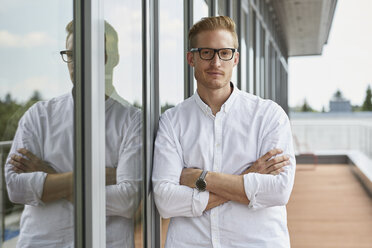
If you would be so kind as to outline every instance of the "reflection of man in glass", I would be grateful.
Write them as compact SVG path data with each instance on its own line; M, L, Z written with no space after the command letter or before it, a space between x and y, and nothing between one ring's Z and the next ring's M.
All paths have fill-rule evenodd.
M231 83L233 68L239 63L238 40L233 20L228 17L219 16L202 19L191 28L189 33L190 49L187 55L187 61L194 69L194 75L197 82L197 91L193 96L164 113L160 120L155 146L153 180L155 201L161 215L166 218L171 218L167 234L166 247L219 247L223 248L238 247L290 247L286 220L286 207L293 185L295 165L289 120L284 111L275 103L241 91ZM271 158L284 151L287 155Z
M17 247L73 247L74 232L73 211L73 161L74 156L73 141L73 101L72 92L43 102L38 102L27 111L20 121L5 169L6 180L9 197L14 203L26 204L21 220L21 229ZM112 78L113 68L119 63L117 32L105 21L106 102L105 100L106 129L106 215L107 231L106 235L107 247L134 247L133 216L139 201L139 194L141 159L141 111L131 106L117 94L112 85ZM73 22L67 25L66 51L60 51L64 61L68 63L68 68L73 82Z

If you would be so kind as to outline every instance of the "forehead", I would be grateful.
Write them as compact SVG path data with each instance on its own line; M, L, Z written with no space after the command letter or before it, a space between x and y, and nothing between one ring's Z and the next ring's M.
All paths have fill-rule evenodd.
M196 35L196 47L221 48L228 47L234 47L234 41L233 36L230 31L222 29L217 29L219 30L203 31Z

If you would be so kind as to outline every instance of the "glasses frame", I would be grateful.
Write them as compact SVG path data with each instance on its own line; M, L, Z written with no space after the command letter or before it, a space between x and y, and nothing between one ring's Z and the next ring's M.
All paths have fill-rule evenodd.
M67 63L69 63L73 62L73 58L72 57L71 61L67 60L65 60L64 56L65 54L68 58L68 53L71 53L73 56L73 50L63 50L59 52L61 53L60 54L61 56L63 61Z
M234 48L222 48L218 49L208 48L192 48L191 47L190 52L197 52L199 53L199 57L203 60L208 60L206 61L213 60L214 58L216 53L217 53L220 60L225 61L229 61L233 58L235 53L238 50ZM213 56L209 59L202 58L201 54L201 50L203 49L209 49L214 51ZM227 50L225 49L233 51L232 52L232 55L230 59L222 59L219 52L222 50Z

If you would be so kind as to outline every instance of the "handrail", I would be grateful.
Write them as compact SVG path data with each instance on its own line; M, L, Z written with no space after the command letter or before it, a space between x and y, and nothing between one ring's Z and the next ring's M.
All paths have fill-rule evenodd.
M13 141L11 140L9 141L0 141L0 192L0 213L1 227L0 246L1 247L2 247L5 237L5 211L6 213L5 206L5 199L4 194L5 190L5 186L3 178L4 178L3 173L3 157L4 149L9 147L12 145Z

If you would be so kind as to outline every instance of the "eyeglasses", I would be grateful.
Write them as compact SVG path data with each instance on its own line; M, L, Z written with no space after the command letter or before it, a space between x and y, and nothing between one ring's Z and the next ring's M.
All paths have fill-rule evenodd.
M199 52L199 55L201 59L206 60L212 60L217 52L219 59L223 60L224 61L228 61L232 59L237 49L231 48L211 49L213 48L192 48L191 47L190 52Z
M64 62L69 63L71 63L73 60L73 51L71 50L62 50L64 51L60 51L61 56Z

